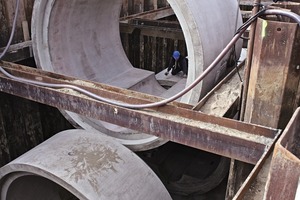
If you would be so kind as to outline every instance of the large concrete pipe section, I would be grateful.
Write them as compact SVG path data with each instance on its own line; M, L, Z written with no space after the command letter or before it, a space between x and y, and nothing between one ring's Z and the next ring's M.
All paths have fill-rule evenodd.
M157 83L153 72L133 68L125 55L120 38L119 27L119 17L122 4L122 0L70 0L66 1L44 0L35 0L32 24L32 30L33 48L37 66L43 69L81 78L156 95L163 96L165 90ZM186 85L190 84L196 77L200 75L228 43L241 23L241 17L239 11L239 6L236 0L168 0L181 24L187 45L189 61L189 70ZM89 119L70 112L64 112L68 119L86 130L97 130L117 138L124 144L134 150L146 150L159 146L165 142L155 137L133 131L110 124ZM220 64L204 81L183 97L182 101L189 103L195 103L214 86L225 69L227 57ZM238 56L240 52L240 44L236 50Z
M27 200L54 199L59 200L70 199L93 200L146 199L150 200L157 199L162 199L167 200L171 198L164 186L158 178L144 162L131 151L118 142L111 138L97 133L93 133L77 129L79 130L70 130L59 133L15 160L0 169L0 185L1 199L6 200Z

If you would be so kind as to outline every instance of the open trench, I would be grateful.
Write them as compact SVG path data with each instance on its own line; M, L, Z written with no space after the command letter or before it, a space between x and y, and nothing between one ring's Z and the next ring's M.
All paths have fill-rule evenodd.
M228 168L228 161L220 156L213 155L163 140L159 138L104 122L85 117L71 112L62 110L63 115L76 127L87 130L81 138L79 131L75 134L66 132L55 137L66 138L67 144L51 143L57 147L47 154L47 159L43 161L41 152L51 149L49 144L56 139L43 143L35 149L4 167L0 174L2 187L1 194L6 199L16 198L15 194L26 196L31 200L36 192L31 185L38 185L52 195L59 199L71 196L82 199L119 199L121 194L123 199L135 199L137 194L142 195L137 199L166 199L171 198L167 192L166 187L170 193L186 197L205 193L216 187L226 176ZM131 65L124 52L120 38L119 25L119 18L122 4L122 0L85 0L75 1L35 0L32 21L32 28L33 48L37 66L41 69L67 75L159 96L166 97L167 90L160 86L155 78L154 72L138 69ZM238 12L238 4L236 0L224 1L212 0L208 1L200 0L170 0L168 1L181 25L187 47L189 65L188 74L185 85L188 85L200 75L228 43L241 23L241 18ZM203 81L187 94L181 98L182 102L194 104L218 83L220 76L225 70L229 54ZM133 163L143 163L139 158L132 156L131 152L107 139L101 150L96 142L91 145L92 150L87 150L88 137L96 137L95 141L101 141L104 134L111 136L130 149L137 152L152 169L143 164L139 167ZM125 153L110 160L102 157L107 149L111 149L112 153L117 152L119 148ZM87 160L89 158L81 155L93 152L97 163L93 163L93 159ZM67 151L63 146L73 148L75 144L81 150ZM236 47L235 51L238 56L241 48L240 42ZM19 187L25 183L29 183L26 188ZM74 164L74 157L81 160ZM99 166L104 166L104 170L100 171ZM127 163L132 163L127 166L120 166ZM75 143L75 137L80 138ZM84 174L80 169L85 168ZM118 171L114 165L118 165ZM72 135L71 139L66 136ZM97 160L99 155L102 159Z

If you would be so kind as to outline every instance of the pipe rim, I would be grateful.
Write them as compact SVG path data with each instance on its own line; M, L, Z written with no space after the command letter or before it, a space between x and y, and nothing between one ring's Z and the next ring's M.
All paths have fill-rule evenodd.
M75 73L74 71L84 69L69 70L64 66L65 62L58 66L60 54L65 53L62 49L56 56L52 51L54 46L51 40L54 31L50 31L54 29L52 25L56 19L52 15L57 6L55 6L58 1L52 0L36 0L34 6L32 21L32 28L33 50L38 68L50 71L58 71L53 67L64 68L62 73L69 71ZM189 61L189 73L186 85L189 85L199 75L203 72L205 64L206 66L213 56L208 56L207 52L204 48L203 35L203 28L199 27L199 22L192 5L200 4L198 0L167 0L173 9L181 24L187 45ZM127 129L127 131L121 131L117 137L119 141L133 150L138 151L153 149L166 143L167 141L142 133L137 133ZM72 124L83 128L87 130L95 130L110 135L111 129L99 123L103 128L94 127L95 122L89 119L66 111L61 111L67 119L71 119ZM208 90L206 85L211 85L213 81L207 79L202 83L198 84L193 90L182 97L182 102L189 103L197 103L203 92ZM114 41L113 52L118 52L116 57L120 57L120 63L124 63L129 68L133 68L128 60L122 47L120 37L112 33L106 35L111 38L106 40ZM91 4L97 2L104 5L117 4L111 7L113 14L107 24L114 24L114 29L119 31L119 24L113 23L119 22L118 17L115 13L120 13L121 9L121 0L112 1L108 0L100 1L90 0ZM230 4L229 8L234 8L237 4L236 0L231 0L231 3L226 2L225 4ZM67 32L70 36L76 32L75 29ZM95 53L98 50L96 46L91 54L99 55ZM200 3L205 7L208 1L204 1ZM222 3L217 0L213 0L214 3ZM80 77L87 80L89 76ZM109 60L103 56L102 60ZM76 3L73 0L70 6ZM67 16L65 16L66 21L69 20ZM208 79L215 79L214 76ZM113 62L111 66L116 66ZM74 13L79 12L77 9ZM220 47L217 51L221 51ZM114 138L116 134L112 134ZM76 33L74 37L76 40ZM82 2L88 2L83 0ZM75 27L75 25L69 27ZM130 134L124 137L128 133ZM155 79L156 84L158 84Z
M9 187L20 177L28 176L35 176L46 179L68 191L73 195L80 199L119 199L119 195L122 194L124 199L131 199L137 196L147 199L151 199L148 190L151 190L154 198L172 199L164 186L154 172L135 154L121 144L109 137L88 131L75 129L61 132L24 154L0 169L0 186L7 185L4 189L1 186L1 196L6 196L5 192L9 191ZM127 191L129 187L131 191ZM105 185L100 184L105 182ZM126 190L126 194L123 194Z

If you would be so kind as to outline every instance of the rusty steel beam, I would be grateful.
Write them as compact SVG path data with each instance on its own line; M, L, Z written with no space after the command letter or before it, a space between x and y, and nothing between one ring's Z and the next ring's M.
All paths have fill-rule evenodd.
M296 39L299 38L298 24L294 23L287 23L269 20L258 19L257 24L257 34L255 38L254 48L257 50L253 53L252 65L245 116L245 121L270 127L283 129L287 124L293 113L300 77L299 69L296 68L299 64L300 60L299 54L300 46Z
M251 67L251 71L249 75L249 85L244 116L245 121L269 127L278 128L284 128L291 117L293 112L297 94L300 77L296 67L299 62L299 42L296 42L299 37L298 25L295 23L285 23L281 21L266 20L260 18L257 20L253 48L253 53ZM247 199L248 195L255 199L260 199L261 194L265 194L264 185L255 186L258 178L256 178L259 171L258 165L257 164L251 173L248 169L245 174L250 173L246 180L235 196L235 199ZM240 182L244 181L239 175L238 179L230 181L234 192L230 191L232 195L240 186ZM248 164L239 163L239 168L251 169ZM260 191L254 194L247 192L250 186L253 189ZM266 179L260 178L260 181L266 183ZM264 160L262 160L261 166L264 165ZM232 200L232 196L228 197ZM230 175L229 177L235 177Z
M279 137L279 134L274 141L273 142L273 143L263 155L261 158L254 167L250 174L249 175L243 183L237 192L232 199L235 200L252 199L252 198L257 196L257 194L253 194L250 189L253 184L253 183L257 177L267 161L268 160L270 160L270 156L271 156L276 142ZM247 195L248 192L249 194L249 196L245 196Z
M243 122L245 113L248 92L249 80L251 70L251 66L253 51L254 40L255 36L256 22L255 22L251 24L250 29L249 36L249 40L247 46L247 58L245 67L243 93L242 97L241 110L240 118ZM259 10L259 6L255 6L252 10L252 16L254 16ZM257 5L261 3L261 0L256 0L253 2Z
M296 193L298 187L300 175L300 138L299 134L300 130L300 108L298 108L281 136L276 144L272 159L267 185L266 194L266 199L272 199L276 200L283 199L295 199Z
M74 112L89 117L104 121L135 130L144 132L175 142L220 155L255 164L273 142L274 138L279 134L278 130L232 120L208 115L191 110L190 105L186 105L182 103L174 103L153 109L135 110L125 108L98 101L77 92L65 88L55 89L28 84L8 78L2 74L0 76L0 91L52 106ZM53 73L6 63L5 68L14 75L33 80L37 80L49 83L57 83L77 85L87 90L103 97L126 103L145 103L160 99L136 92L113 87L98 83L80 80Z

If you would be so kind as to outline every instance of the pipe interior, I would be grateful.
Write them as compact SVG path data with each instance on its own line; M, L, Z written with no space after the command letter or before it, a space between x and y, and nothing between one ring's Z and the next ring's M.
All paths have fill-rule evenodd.
M32 33L34 53L37 65L43 69L67 75L120 87L134 90L158 96L165 97L166 90L157 83L154 72L134 68L130 63L123 49L120 37L119 26L119 18L122 4L122 0L84 0L56 1L36 0L33 14ZM232 37L240 20L236 21L238 4L235 0L224 3L217 0L207 1L187 0L183 1L168 0L181 24L187 45L189 61L189 74L187 78L187 84L191 83L207 66L218 54ZM155 137L103 122L91 119L69 112L63 112L68 119L74 124L87 130L97 130L117 138L124 144L135 150L147 150L161 145L166 142ZM183 97L182 101L189 103L196 103L200 97L210 90L217 81L216 79L223 73L226 60L223 61L217 69L193 90Z
M6 194L6 200L31 200L35 199L52 200L54 199L59 200L77 200L79 199L62 187L51 181L43 177L32 175L28 175L26 176L22 176L13 181L10 185Z
M105 135L78 129L73 129L58 133L36 147L27 152L1 168L0 169L0 187L1 199L38 199L64 199L67 197L74 199L75 196L80 199L108 199L113 200L124 199L171 199L170 195L163 184L154 172L134 153L112 138Z

